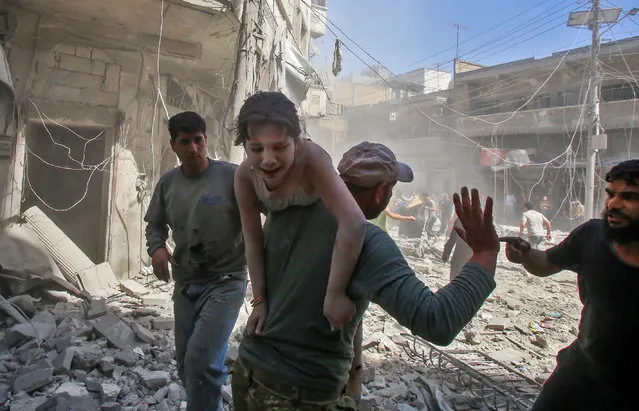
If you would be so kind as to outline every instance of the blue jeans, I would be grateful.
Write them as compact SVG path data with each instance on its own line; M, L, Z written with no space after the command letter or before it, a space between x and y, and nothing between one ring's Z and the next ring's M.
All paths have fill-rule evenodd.
M228 347L228 341L243 303L247 284L246 272L227 274L214 282L176 286L173 297L174 303L176 358L179 373L186 390L189 411L216 411L223 410L221 388L225 384L228 370L224 363Z

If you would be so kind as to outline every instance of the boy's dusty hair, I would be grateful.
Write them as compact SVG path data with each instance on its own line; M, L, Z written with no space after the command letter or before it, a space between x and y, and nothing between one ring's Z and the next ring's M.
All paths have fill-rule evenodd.
M294 103L290 100L281 92L258 92L247 99L241 109L237 120L236 131L236 137L234 143L237 146L244 145L248 139L248 128L250 124L257 124L271 122L281 124L286 127L290 137L297 139L302 133L300 122Z

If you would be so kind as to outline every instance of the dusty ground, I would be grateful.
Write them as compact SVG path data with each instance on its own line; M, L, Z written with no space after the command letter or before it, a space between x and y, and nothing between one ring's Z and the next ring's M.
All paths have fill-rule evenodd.
M146 295L119 294L105 301L105 309L87 310L80 299L59 293L33 300L29 297L13 301L31 320L25 324L16 324L13 319L0 313L3 324L0 328L0 410L96 409L107 410L176 410L185 408L185 394L176 372L170 298L172 286L155 281L148 270L136 280L147 288ZM473 350L493 356L534 382L513 390L516 395L533 399L539 387L534 381L542 383L554 368L556 352L575 338L581 306L577 296L576 275L566 272L544 279L528 276L501 254L496 275L497 288L471 323L446 350ZM408 354L409 339L400 334L408 332L377 306L372 305L365 317L365 387L361 410L447 410L492 409L480 399L493 391L473 391L472 372L459 373L456 366L441 371L438 357L417 357ZM447 283L449 266L439 261L444 238L430 243L424 258L414 256L416 243L395 238L420 279L435 291ZM245 303L231 341L233 348L239 344L240 330L248 315ZM562 317L542 323L553 328L538 326L550 313L560 313ZM230 409L230 385L224 388L226 409ZM529 329L531 321L543 333L535 334ZM477 372L486 364L471 364ZM554 236L555 243L565 235L557 232ZM233 360L236 350L230 349L229 361ZM61 302L51 302L51 296L56 296Z

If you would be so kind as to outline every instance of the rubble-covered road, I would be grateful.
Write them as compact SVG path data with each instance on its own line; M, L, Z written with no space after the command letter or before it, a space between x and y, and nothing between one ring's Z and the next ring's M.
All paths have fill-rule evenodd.
M172 286L156 281L148 270L136 282L128 281L106 298L94 298L84 301L67 293L23 295L9 300L28 320L21 323L0 311L4 324L0 332L0 410L178 410L186 407L185 392L178 378L174 356L173 323L170 298ZM544 280L527 275L518 267L506 261L502 251L496 276L497 288L473 320L450 346L441 349L462 359L477 355L496 360L506 374L527 377L527 387L514 388L515 396L533 398L554 367L556 352L574 339L581 307L577 292L576 275L564 272ZM457 410L490 409L491 401L484 401L490 391L478 392L468 381L485 371L483 362L469 363L470 371L463 373L422 346L411 344L410 333L377 306L372 305L366 314L364 331L365 385L361 410ZM449 265L439 262L443 239L428 245L423 253L416 252L417 242L396 239L419 278L434 290L447 284ZM247 303L242 310L232 338L228 361L235 359L243 325L248 315ZM229 384L224 388L225 408L231 409L231 390ZM555 239L561 239L561 233L555 233ZM62 301L52 302L52 295Z

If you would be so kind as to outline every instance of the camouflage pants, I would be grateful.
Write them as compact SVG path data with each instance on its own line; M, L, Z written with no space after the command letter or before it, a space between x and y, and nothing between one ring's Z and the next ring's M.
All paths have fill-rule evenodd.
M351 411L357 411L357 406L354 400L344 395L335 400L319 403L312 403L306 402L293 398L287 398L266 387L258 381L251 377L249 371L238 361L233 365L232 378L232 383L233 405L235 411L336 411L340 410Z

